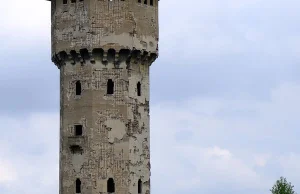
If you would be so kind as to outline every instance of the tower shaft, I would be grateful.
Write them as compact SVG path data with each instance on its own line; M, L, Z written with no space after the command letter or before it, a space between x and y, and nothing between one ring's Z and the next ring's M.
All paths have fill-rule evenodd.
M80 193L85 194L104 194L108 193L125 194L150 194L150 137L149 94L149 74L151 64L156 60L158 53L158 0L52 0L52 60L60 70L60 163L60 179L59 194L66 194Z

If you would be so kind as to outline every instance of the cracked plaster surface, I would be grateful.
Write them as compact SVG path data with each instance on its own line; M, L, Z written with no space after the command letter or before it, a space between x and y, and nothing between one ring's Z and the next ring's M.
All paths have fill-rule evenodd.
M150 6L148 0L148 6L143 3L138 3L138 0L111 0L85 0L81 2L71 3L64 5L61 0L53 1L52 2L52 51L57 53L62 51L69 52L72 50L78 51L83 48L90 50L97 48L101 48L105 50L112 48L117 50L126 49L130 49L145 50L152 53L157 52L158 46L158 1L154 0L154 6Z
M116 187L116 193L124 194L133 193L137 193L137 183L140 178L143 183L143 193L150 193L150 141L149 137L150 133L149 128L149 64L132 64L130 69L124 68L106 68L103 64L101 69L97 65L88 63L83 66L80 63L73 65L66 61L66 64L60 68L61 74L61 105L60 154L60 194L67 194L74 193L75 183L76 178L80 178L82 182L82 193L106 193L106 186L108 178L114 178ZM114 94L110 95L106 94L106 83L108 79L112 79L115 84ZM79 79L82 84L82 93L80 97L75 95L75 84ZM74 136L75 132L75 126L79 124L83 126L83 136ZM76 145L81 147L83 151L80 153L72 153L69 146ZM141 82L141 96L137 96L137 82Z

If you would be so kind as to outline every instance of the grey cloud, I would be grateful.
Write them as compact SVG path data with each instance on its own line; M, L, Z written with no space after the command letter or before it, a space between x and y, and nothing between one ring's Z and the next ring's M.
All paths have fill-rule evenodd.
M178 4L168 0L161 3L161 25L160 56L157 62L153 64L151 74L152 98L154 102L171 99L182 99L196 95L211 97L242 98L251 98L263 100L267 100L269 91L277 85L285 81L294 81L299 82L298 73L300 71L298 46L300 42L298 22L299 15L298 10L300 6L299 1L289 0L284 3L280 1L232 1L194 1L190 0L182 4Z
M0 73L0 87L1 93L0 110L0 114L20 114L44 110L53 111L59 111L59 70L51 63L50 56L44 52L40 53L38 52L27 52L25 47L22 50L3 54L2 60L6 62L1 65L2 70Z
M161 30L160 47L160 57L151 68L151 97L153 104L162 100L183 99L192 96L199 95L209 97L244 98L250 98L263 100L268 99L268 91L283 81L299 81L297 72L300 71L297 42L300 42L299 31L297 21L299 2L289 0L284 4L278 1L263 1L259 0L253 1L246 0L240 1L229 0L225 1L197 1L191 0L181 4L167 0L161 2L160 17ZM1 73L1 81L8 82L13 86L9 87L2 82L0 89L7 91L6 96L14 99L14 103L9 102L8 97L4 97L1 105L4 111L13 110L52 110L57 109L58 101L58 71L50 62L50 24L46 28L31 35L27 33L18 43L3 50L0 55L1 58L7 58L7 53L13 53L3 66ZM32 97L19 100L15 98L25 91L20 90L27 90L32 93ZM49 6L43 6L45 14L38 13L47 21L50 10ZM7 31L7 35L16 39L20 33L16 31ZM32 75L28 80L17 78L21 71L26 75ZM10 45L11 38L9 42L4 38L5 45ZM42 28L38 22L34 28ZM26 82L32 86L30 91ZM47 96L52 95L56 96L51 98ZM25 68L28 64L31 68Z

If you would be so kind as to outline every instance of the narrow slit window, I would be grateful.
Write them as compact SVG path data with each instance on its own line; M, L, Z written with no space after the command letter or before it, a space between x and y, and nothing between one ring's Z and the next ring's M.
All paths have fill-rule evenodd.
M81 83L82 82L78 81L76 83L76 95L81 95L82 90Z
M114 81L113 83L112 79L109 79L107 83L107 94L113 94L114 92Z
M137 95L140 96L141 96L141 83L139 81L137 84Z
M81 193L81 183L80 179L77 179L76 182L76 193Z
M63 0L63 4L67 4L68 1L67 0Z
M154 4L153 5L153 0L150 0L150 5L153 6Z
M142 192L142 183L141 179L139 179L138 184L138 194L141 194Z
M110 193L114 193L115 191L115 184L113 178L109 178L107 182L107 192Z
M147 0L144 0L144 4L148 5L147 4Z
M83 126L81 125L75 125L75 136L82 136L83 132Z

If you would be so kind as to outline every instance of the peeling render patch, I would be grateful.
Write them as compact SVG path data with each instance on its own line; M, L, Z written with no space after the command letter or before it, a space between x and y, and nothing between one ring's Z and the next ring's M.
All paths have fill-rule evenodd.
M150 194L150 144L149 103L149 73L151 64L155 61L158 55L158 0L150 0L144 5L144 1L132 0L86 0L73 2L60 0L52 0L52 60L60 70L60 104L61 108L60 135L60 194L72 194L76 193L95 194L105 194L113 192L117 194Z
M125 123L119 120L107 120L105 123L108 128L109 128L108 139L109 143L113 143L115 139L122 140L126 133L125 124Z

